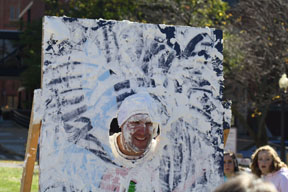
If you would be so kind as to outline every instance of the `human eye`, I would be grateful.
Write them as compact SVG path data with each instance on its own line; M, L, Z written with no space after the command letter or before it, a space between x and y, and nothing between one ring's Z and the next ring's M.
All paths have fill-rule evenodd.
M139 125L140 123L140 121L134 121L130 123L132 123L132 125Z

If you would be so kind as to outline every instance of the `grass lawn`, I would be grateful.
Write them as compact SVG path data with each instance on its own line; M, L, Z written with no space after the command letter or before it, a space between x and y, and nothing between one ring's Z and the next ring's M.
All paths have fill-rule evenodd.
M0 192L19 192L20 190L21 181L23 168L18 168L4 167L0 167ZM38 170L34 169L34 173L33 178L31 191L33 192L37 192L38 190ZM0 161L2 163L6 163L4 162L11 163L22 163L23 165L23 162L11 161Z

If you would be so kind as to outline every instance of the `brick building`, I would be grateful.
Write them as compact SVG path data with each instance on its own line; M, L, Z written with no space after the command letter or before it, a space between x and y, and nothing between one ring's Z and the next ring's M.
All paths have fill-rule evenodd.
M25 26L25 24L30 22L34 20L42 18L45 8L43 0L1 0L0 3L0 108L6 107L14 109L25 109L29 108L29 104L32 100L32 93L27 92L23 86L19 77L21 73L26 68L23 64L23 58L21 57L20 48L17 44L21 32Z

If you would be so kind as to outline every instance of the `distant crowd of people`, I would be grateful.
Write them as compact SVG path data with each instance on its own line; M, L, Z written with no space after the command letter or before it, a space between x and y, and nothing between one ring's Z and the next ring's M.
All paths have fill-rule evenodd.
M286 163L282 162L276 151L270 146L266 145L259 148L252 154L251 159L251 163L250 168L248 171L240 166L239 165L235 154L231 152L224 152L224 179L225 183L217 188L214 192L272 192L288 192L288 169Z

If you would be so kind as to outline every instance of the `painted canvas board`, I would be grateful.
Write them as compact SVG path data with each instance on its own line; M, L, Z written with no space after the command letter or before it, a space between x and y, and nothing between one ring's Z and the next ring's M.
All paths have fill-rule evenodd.
M210 191L223 182L223 127L229 126L229 106L222 104L223 81L222 62L222 31L208 28L196 28L184 26L175 26L146 24L124 21L81 19L62 17L45 17L43 23L43 56L42 109L43 113L40 140L40 191L127 191L131 189L138 191ZM158 124L155 136L156 145L149 157L127 162L120 161L113 151L109 140L113 134L119 131L114 121L120 105L127 97L139 93L145 93L152 97L154 103L153 118L157 119Z

